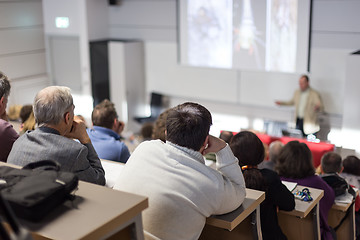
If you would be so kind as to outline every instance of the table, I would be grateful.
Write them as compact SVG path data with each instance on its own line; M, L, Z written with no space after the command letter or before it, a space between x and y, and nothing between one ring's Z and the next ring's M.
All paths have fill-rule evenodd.
M354 200L353 202L345 203L335 203L330 210L328 216L328 223L331 227L335 228L340 222L343 218L345 218L343 222L336 232L338 239L355 239L356 232L355 227L355 205Z
M147 197L141 196L112 189L102 186L82 181L79 181L78 189L75 193L76 197L74 201L67 201L56 209L43 219L37 223L19 219L20 224L26 229L30 231L34 239L64 239L68 240L77 239L144 239L142 224L141 212L148 207L148 201ZM1 162L0 165L10 166L20 168L17 166Z
M221 215L214 215L207 218L206 224L199 239L209 240L216 239L262 239L260 217L260 205L265 199L265 194L264 192L251 189L246 189L246 197L243 203L240 207L233 211L229 213ZM250 228L254 231L249 231Z
M305 202L295 198L295 209L291 211L284 211L280 210L278 213L279 224L283 232L287 237L289 239L295 240L298 239L308 239L306 240L315 239L321 240L320 226L319 213L319 202L324 195L324 191L322 190L308 187L297 185L293 191L301 190L304 188L308 188L310 192L313 199L311 202Z
M21 225L33 233L34 239L107 239L118 238L118 236L129 236L133 239L144 239L142 226L141 211L148 207L148 199L145 197L115 190L89 183L80 181L79 188L76 193L76 198L73 202L68 201L53 212L39 223L32 223L24 220L20 220Z

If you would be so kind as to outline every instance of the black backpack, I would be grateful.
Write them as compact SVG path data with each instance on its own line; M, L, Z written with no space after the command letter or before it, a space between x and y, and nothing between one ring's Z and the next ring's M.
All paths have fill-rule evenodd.
M78 178L73 172L68 172L60 171L60 166L58 162L47 160L29 163L21 169L14 168L7 166L0 166L0 191L2 196L9 204L17 217L33 221L39 221L55 208L64 202L69 199L73 199L73 195L71 193L78 187Z
M324 181L334 190L335 196L336 197L344 194L347 192L349 192L355 199L355 193L354 191L349 185L345 179L341 177L337 174L330 174L322 176L321 176Z

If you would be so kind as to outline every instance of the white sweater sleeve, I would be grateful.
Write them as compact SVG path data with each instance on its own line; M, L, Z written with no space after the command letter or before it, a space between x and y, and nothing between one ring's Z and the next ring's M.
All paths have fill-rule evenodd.
M241 169L238 163L238 159L234 156L228 144L225 147L216 153L216 168L223 176L224 183L222 196L222 200L217 212L213 214L221 214L226 213L235 209L241 205L245 198L246 193L245 188L245 183Z

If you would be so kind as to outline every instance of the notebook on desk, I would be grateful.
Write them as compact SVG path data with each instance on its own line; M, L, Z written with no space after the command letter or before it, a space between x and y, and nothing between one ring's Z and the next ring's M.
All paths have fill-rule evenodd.
M282 181L282 184L286 186L291 193L296 187L297 185L298 184L294 182Z

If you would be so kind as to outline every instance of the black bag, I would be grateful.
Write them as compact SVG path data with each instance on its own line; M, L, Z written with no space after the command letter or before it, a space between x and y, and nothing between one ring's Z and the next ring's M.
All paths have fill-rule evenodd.
M60 205L68 199L73 198L72 191L78 187L78 177L73 173L60 171L60 166L58 162L47 160L29 163L21 169L18 169L6 166L0 166L0 190L4 199L8 201L15 214L17 217L33 221L39 221L46 215L56 207Z
M352 194L349 186L345 179L336 174L331 174L327 175L321 176L324 181L331 187L333 188L334 192L336 197L346 193L349 189L350 190L349 193Z

